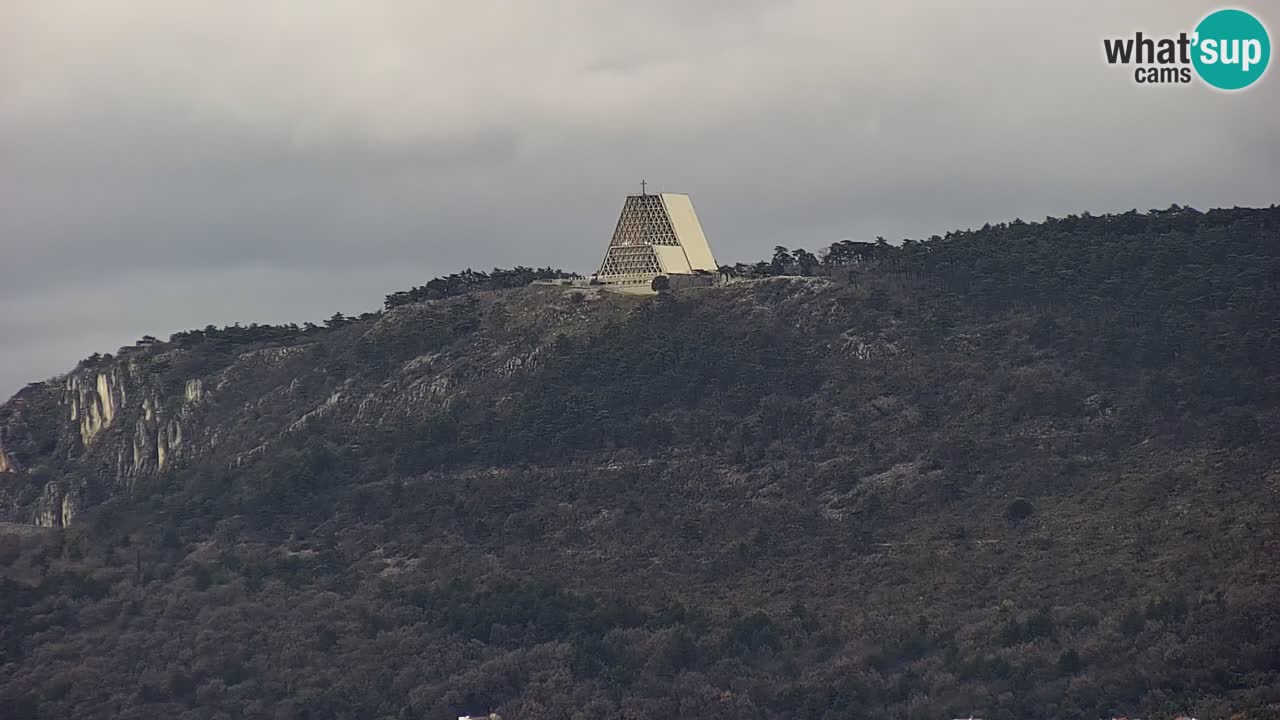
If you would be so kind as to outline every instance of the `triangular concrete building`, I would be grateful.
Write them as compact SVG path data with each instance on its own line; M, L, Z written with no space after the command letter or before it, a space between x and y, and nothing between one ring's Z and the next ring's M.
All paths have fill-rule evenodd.
M596 278L599 282L608 284L647 285L658 275L689 275L699 271L715 272L718 268L688 195L667 193L643 194L627 196L612 238Z

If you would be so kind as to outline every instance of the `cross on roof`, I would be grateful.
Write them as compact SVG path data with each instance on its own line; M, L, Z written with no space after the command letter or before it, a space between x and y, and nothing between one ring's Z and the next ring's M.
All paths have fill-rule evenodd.
M643 178L641 183L642 187L642 195L643 195L647 194L646 191L647 182Z

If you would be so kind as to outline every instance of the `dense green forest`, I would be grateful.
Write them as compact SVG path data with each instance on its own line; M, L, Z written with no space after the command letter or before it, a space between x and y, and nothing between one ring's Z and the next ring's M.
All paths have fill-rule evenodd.
M388 297L383 311L310 326L209 327L85 360L72 375L119 377L130 406L90 440L68 417L66 384L33 384L0 409L0 444L14 469L0 475L8 507L40 506L55 487L82 507L68 527L0 529L0 714L7 718L441 718L495 710L505 718L1047 718L1280 717L1280 215L1280 208L1196 211L1174 205L1167 210L1006 223L901 244L841 242L817 252L780 246L769 260L721 268L735 283L639 297L525 284L562 273L549 268L455 274ZM172 460L137 460L153 434L159 432Z

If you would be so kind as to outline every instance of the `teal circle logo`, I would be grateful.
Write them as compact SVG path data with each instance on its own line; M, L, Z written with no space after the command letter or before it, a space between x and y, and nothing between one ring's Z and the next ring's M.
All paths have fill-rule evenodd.
M1266 29L1261 22L1250 13L1235 9L1224 9L1213 12L1200 21L1195 30L1192 62L1201 79L1213 87L1224 90L1240 90L1256 82L1265 72L1270 56L1270 40Z

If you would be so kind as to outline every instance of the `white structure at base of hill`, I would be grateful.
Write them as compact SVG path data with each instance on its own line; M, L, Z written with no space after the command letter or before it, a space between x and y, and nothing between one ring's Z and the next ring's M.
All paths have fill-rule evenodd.
M659 275L691 275L698 271L715 272L718 268L688 195L670 193L642 194L627 197L605 257L596 276L596 281L607 284L648 284Z

